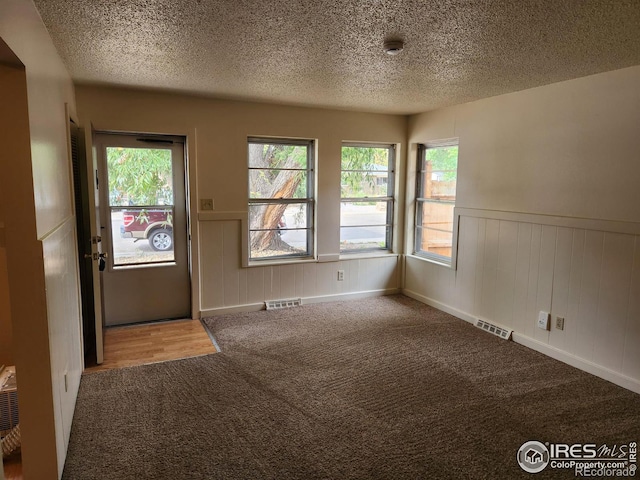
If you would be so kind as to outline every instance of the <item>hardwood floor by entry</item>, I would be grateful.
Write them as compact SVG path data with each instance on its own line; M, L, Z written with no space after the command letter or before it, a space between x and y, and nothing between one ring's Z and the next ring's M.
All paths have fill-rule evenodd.
M112 327L105 330L104 345L104 360L103 364L86 368L86 373L145 364L209 354L218 352L210 339L200 320L179 320L140 325Z

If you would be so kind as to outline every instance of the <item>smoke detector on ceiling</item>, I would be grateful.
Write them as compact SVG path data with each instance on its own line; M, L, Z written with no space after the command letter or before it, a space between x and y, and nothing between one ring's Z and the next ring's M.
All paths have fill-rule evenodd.
M396 39L391 39L385 41L383 45L384 51L389 55L398 55L404 48L404 41Z

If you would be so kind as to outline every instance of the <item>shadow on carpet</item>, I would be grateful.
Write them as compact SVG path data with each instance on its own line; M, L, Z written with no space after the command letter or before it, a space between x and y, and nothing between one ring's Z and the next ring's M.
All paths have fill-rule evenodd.
M205 320L223 351L219 354L87 375L82 378L63 478L67 480L188 479L496 479L531 478L516 463L517 450L526 440L563 443L621 444L639 440L640 396L516 344L499 339L449 315L400 295L353 301L310 305L292 309L217 316ZM534 478L575 478L572 471L547 469Z

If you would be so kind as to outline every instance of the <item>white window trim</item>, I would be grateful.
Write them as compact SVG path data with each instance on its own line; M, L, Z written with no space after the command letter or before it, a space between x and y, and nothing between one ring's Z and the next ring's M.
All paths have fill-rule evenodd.
M454 204L454 214L452 230L452 236L451 257L447 257L433 253L421 251L417 248L418 217L419 211L418 205L419 201L418 195L422 190L420 183L422 178L420 174L423 158L427 149L456 146L459 146L459 138L452 138L443 140L427 142L418 144L416 160L416 177L414 198L413 205L413 235L411 253L407 256L455 270L457 269L458 237L458 230L460 218L457 205L457 185L456 188L456 200ZM457 173L456 175L456 184L457 182Z

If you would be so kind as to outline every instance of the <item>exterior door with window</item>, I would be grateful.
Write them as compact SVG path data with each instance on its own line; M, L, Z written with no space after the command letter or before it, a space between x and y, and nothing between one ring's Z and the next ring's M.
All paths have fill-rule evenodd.
M106 326L158 320L191 317L191 302L186 202L184 138L178 137L111 134L103 133L96 136L98 157L100 162L100 177L101 213L104 248L108 255L103 275L103 301Z

